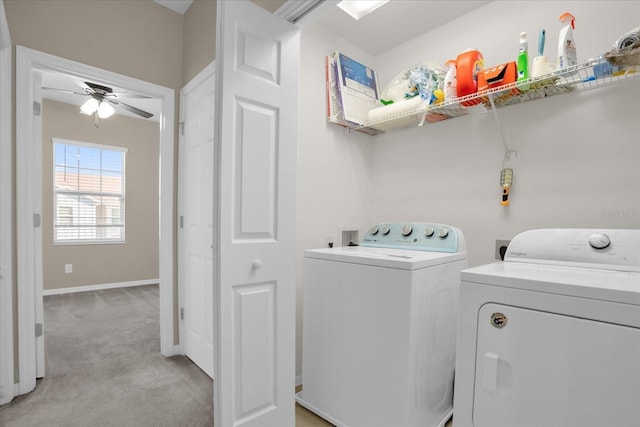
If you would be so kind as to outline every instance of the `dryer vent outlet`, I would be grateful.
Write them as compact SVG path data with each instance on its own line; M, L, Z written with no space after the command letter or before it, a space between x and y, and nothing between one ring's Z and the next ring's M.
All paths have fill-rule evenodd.
M503 261L507 250L507 248L510 242L510 240L496 240L495 251L495 259Z
M360 240L359 239L359 234L358 230L342 230L341 235L341 246L355 246L359 245Z

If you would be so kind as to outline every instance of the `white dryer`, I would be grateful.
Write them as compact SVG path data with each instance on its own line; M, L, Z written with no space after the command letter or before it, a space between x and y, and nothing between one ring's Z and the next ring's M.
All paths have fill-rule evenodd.
M454 427L567 427L640 426L640 230L547 229L530 231L517 235L509 244L504 261L463 270L461 276L460 304L453 421Z
M380 224L370 229L359 246L330 248L305 251L304 268L304 286L302 391L296 396L299 403L337 426L362 427L442 427L452 414L459 274L467 265L466 247L462 233L456 228L441 224L412 223L408 224Z

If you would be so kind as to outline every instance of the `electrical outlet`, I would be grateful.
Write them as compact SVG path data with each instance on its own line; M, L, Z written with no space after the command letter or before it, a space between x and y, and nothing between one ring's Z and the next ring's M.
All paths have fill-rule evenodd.
M333 236L327 235L325 236L326 246L326 247L331 248L335 247L334 246L335 239Z
M500 260L504 260L504 257L506 253L507 248L510 242L510 240L496 240L495 251L495 259Z
M73 271L73 269L72 264L65 264L65 265L64 269L66 274L72 273Z

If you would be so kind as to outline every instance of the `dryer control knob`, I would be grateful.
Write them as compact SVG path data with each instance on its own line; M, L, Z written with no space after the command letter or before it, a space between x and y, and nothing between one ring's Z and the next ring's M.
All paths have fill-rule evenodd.
M371 235L375 235L378 234L379 230L379 227L376 226L372 227L369 231L369 232Z
M413 229L411 225L404 225L401 230L401 234L404 236L408 236L412 233Z
M595 249L604 249L608 247L609 247L611 242L609 237L606 234L602 233L593 233L589 238L589 245Z
M434 235L435 231L433 227L427 227L424 232L424 234L428 237L430 237Z
M440 228L438 232L438 236L441 238L445 238L447 237L449 233L449 229L447 228Z
M388 235L390 232L390 227L386 226L383 226L382 230L382 234L384 235Z

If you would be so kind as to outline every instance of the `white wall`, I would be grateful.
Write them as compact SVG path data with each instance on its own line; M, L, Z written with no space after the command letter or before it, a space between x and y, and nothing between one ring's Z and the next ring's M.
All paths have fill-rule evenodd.
M493 262L495 239L510 239L518 232L533 228L559 227L640 228L640 78L605 88L525 103L498 110L508 144L519 153L507 166L515 169L510 208L500 207L501 191L499 180L504 151L498 129L490 113L466 117L409 129L397 130L373 137L357 133L345 134L341 128L325 123L324 56L336 49L376 67L382 88L402 69L423 61L442 63L470 47L481 49L489 66L517 59L519 32L528 31L531 51L535 52L539 28L547 29L546 55L556 56L560 26L557 17L567 10L576 16L576 37L579 63L607 51L621 34L639 25L640 1L581 2L496 1L374 58L315 24L302 32L301 98L298 186L298 349L297 372L301 372L301 340L302 262L304 249L326 246L327 236L336 236L339 229L351 226L360 227L361 233L376 222L409 221L444 222L462 229L468 244L470 266ZM427 24L438 20L424 17Z
M297 281L298 285L297 300L297 374L301 372L302 296L302 265L304 249L326 247L328 240L337 241L340 230L354 228L366 229L370 222L369 212L371 185L371 136L356 132L346 135L344 129L338 126L327 124L326 117L324 57L337 48L364 61L373 60L366 53L316 26L303 30L301 38L300 101L297 197Z
M373 222L417 220L445 222L461 228L467 241L470 266L494 261L495 239L511 239L516 233L533 228L571 227L640 228L640 107L637 100L640 95L640 79L613 86L575 94L562 95L498 110L507 144L519 154L508 166L514 169L514 182L511 192L511 207L499 206L501 192L499 180L503 157L502 138L491 114L457 119L413 129L373 137L372 184L376 194L371 209ZM403 67L426 59L442 63L470 46L480 49L488 66L514 60L517 54L519 32L526 31L530 34L530 51L535 51L538 29L546 28L547 40L545 54L556 56L560 23L556 19L562 12L569 11L577 18L575 34L579 63L606 52L617 38L639 24L640 2L568 2L498 1L490 4L426 34L376 58L382 81L393 78L401 61Z

